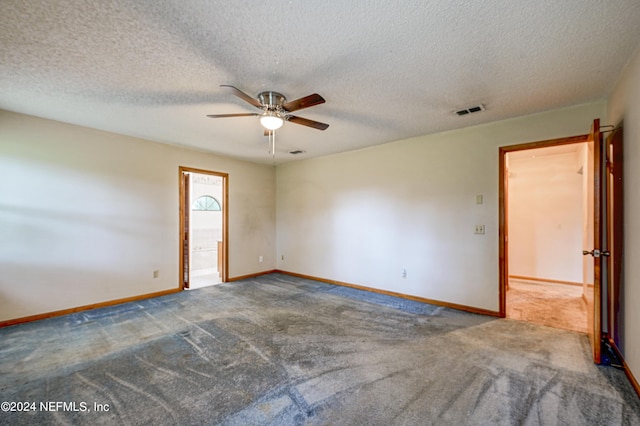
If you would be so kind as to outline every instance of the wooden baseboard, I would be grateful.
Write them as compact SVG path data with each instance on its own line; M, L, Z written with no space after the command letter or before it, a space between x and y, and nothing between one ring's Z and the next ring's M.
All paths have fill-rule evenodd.
M41 320L49 318L61 316L83 311L111 306L135 301L168 295L182 291L183 290L179 288L124 298L76 307L40 314L2 321L0 321L0 328L19 324L29 322Z
M226 282L231 282L254 278L259 276L266 275L271 273L278 272L280 271L274 270L263 271L261 272L246 275L229 278L228 278Z
M339 281L317 277L281 270L276 270L272 272L276 272L281 273L301 278L313 280L352 288L401 298L449 308L477 314L499 317L500 316L499 312L463 305L440 301L401 293L378 289Z
M559 284L575 286L583 286L583 283L568 281L557 280L551 279L532 277L523 276L515 275L509 275L508 279L521 280L536 282L541 282L546 283Z
M631 371L619 349L614 341L610 338L607 338L608 341L611 347L614 351L616 355L620 360L622 364L623 369L630 383L636 392L639 398L640 396L640 385L636 379Z
M173 289L157 292L109 301L92 304L34 315L13 319L2 321L0 321L0 328L28 322L36 321L78 312L110 306L140 300L167 295L179 292L183 290L182 288ZM248 275L235 277L227 279L227 282L239 281L240 280L247 279L275 272L275 270L270 270Z

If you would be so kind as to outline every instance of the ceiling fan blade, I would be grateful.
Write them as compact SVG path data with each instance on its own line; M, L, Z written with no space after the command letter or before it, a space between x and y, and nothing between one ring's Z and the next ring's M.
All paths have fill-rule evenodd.
M207 117L212 118L216 118L235 117L256 116L261 115L262 114L256 113L235 113L233 114L215 114L207 115Z
M317 121L311 120L296 116L290 115L286 116L287 121L291 121L291 122L320 130L326 130L330 125L323 123Z
M240 98L254 106L261 109L263 108L263 105L256 99L248 95L242 91L235 87L230 85L221 85L221 87L223 87L230 88L236 96Z
M315 93L296 100L294 100L286 103L282 105L283 109L289 112L291 112L320 104L325 103L325 99L317 93Z

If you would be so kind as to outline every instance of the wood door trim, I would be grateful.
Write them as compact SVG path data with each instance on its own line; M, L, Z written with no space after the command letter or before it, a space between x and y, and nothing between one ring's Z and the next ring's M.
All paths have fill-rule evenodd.
M507 187L506 154L511 151L501 147L499 150L499 240L499 318L506 318L506 293L508 286L508 253L507 228L508 224L506 219L507 215Z
M594 228L593 249L603 250L602 226L605 212L604 209L603 185L606 181L606 175L603 183L603 178L606 168L603 168L603 156L605 156L599 119L594 119L588 139L593 140L594 166L593 174L594 180ZM602 278L602 264L604 257L594 257L594 276L593 299L593 330L588 330L592 346L594 363L601 364L602 314L601 298ZM590 307L588 304L587 308L589 312Z
M506 168L505 160L508 153L518 151L587 142L589 138L589 134L581 135L519 144L499 147L499 193L498 197L499 203L499 315L502 319L506 317L506 291L508 280L508 254L506 251L507 243L506 238L508 234L506 215L507 215L505 174Z
M188 216L185 211L185 206L191 202L188 195L190 192L190 184L187 175L182 171L180 171L180 194L179 198L180 214L180 262L179 266L180 280L180 288L182 289L189 288L191 278L188 265L190 264L190 246L189 244L190 234L186 229L191 225L188 222ZM184 264L186 260L187 265Z
M223 181L223 192L222 196L223 200L222 211L223 259L223 270L218 272L221 272L221 282L228 282L228 276L229 265L228 256L229 238L228 213L228 198L229 174L222 172L183 166L179 166L179 182L180 192L179 196L180 246L179 277L179 284L181 289L185 288L183 285L184 259L182 245L182 236L185 217L184 204L184 190L182 182L184 172L193 173L204 174L222 177Z
M569 137L545 140L542 141L528 142L520 144L504 146L500 147L500 151L509 152L526 150L556 146L586 142L590 139L588 134L583 135L573 136Z

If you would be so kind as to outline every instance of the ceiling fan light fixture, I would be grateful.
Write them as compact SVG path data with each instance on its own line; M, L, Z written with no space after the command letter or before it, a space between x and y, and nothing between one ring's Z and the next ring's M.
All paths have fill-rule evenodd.
M260 122L263 127L271 131L279 129L283 125L284 121L282 117L276 112L268 111L260 117Z

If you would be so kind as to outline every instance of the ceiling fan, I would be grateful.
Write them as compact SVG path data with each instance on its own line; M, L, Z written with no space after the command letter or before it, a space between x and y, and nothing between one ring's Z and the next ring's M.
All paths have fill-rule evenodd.
M299 99L287 102L285 96L277 92L269 91L264 91L258 94L257 98L253 98L237 88L230 85L221 85L221 86L232 90L233 94L259 109L261 109L263 113L251 113L217 114L207 115L207 117L214 118L239 117L252 116L260 116L260 121L265 129L265 134L278 129L287 121L321 130L327 129L330 125L323 123L289 114L292 112L324 103L326 100L316 93L307 96Z

